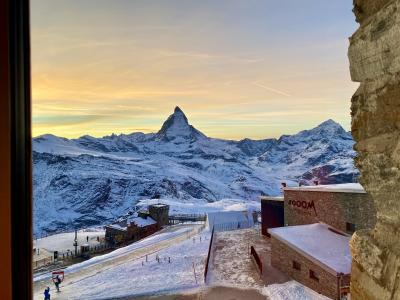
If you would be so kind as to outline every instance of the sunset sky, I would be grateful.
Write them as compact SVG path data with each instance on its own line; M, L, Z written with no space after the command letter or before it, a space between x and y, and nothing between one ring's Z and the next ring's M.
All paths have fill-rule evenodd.
M169 0L124 1L120 0L31 0L33 110L33 136L48 133L66 137L78 137L85 134L101 136L113 133L156 132L177 104L186 114L191 124L209 136L232 139L277 137L313 127L331 117L349 130L350 120L350 99L358 85L350 81L347 56L348 38L356 28L350 0Z

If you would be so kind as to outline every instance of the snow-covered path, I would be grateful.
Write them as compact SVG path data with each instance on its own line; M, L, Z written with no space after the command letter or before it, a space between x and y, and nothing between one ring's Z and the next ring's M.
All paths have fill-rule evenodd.
M75 236L75 232L68 232L64 233L61 233L38 239L33 240L33 248L42 248L50 252L56 251L60 254L65 253L69 250L72 251L74 250L73 244ZM97 238L104 239L105 234L105 230L100 228L94 228L86 230L79 230L77 233L78 246L87 243L93 246L99 245Z
M198 224L172 227L138 242L104 255L96 257L78 264L73 265L65 269L65 279L61 286L62 293L54 293L54 286L51 281L50 273L34 277L34 299L43 299L43 291L46 286L50 286L52 293L52 299L100 299L138 294L149 291L149 284L154 283L153 292L157 292L156 287L166 289L190 288L196 286L193 271L193 262L198 270L199 282L201 282L203 258L207 253L208 241L205 234L201 234L204 240L200 243L200 235L195 236L201 228ZM169 276L168 272L159 272L161 268L166 268L177 276ZM162 259L159 264L155 259L156 253ZM145 255L148 255L148 262L145 262ZM168 257L171 257L171 262L168 262ZM191 237L195 237L194 242Z

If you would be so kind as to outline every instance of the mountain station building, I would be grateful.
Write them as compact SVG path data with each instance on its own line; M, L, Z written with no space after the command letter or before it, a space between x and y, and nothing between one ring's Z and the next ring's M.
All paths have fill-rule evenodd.
M333 299L340 299L349 293L349 288L351 265L351 258L349 246L351 235L355 230L374 228L376 220L376 212L372 198L365 191L360 184L352 183L348 184L322 185L294 187L283 187L283 197L261 197L262 233L271 239L271 265L303 284L320 293Z
M125 219L119 221L115 223L105 226L106 231L105 236L107 242L114 244L119 244L129 242L134 242L144 238L154 233L159 230L164 226L168 224L169 210L169 206L165 204L159 203L160 204L149 205L147 210L142 210Z

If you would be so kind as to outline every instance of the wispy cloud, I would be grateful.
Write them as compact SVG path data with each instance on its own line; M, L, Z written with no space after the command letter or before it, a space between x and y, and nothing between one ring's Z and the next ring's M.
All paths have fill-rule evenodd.
M156 131L177 104L182 107L192 124L212 136L225 137L266 137L309 127L325 119L337 116L349 116L349 100L356 87L350 83L347 60L345 51L348 33L343 31L345 22L343 15L348 10L349 21L354 23L350 3L344 4L339 1L329 1L329 7L336 7L335 13L322 20L317 13L328 4L313 0L306 5L291 1L292 10L288 10L273 1L173 1L156 0L150 1L114 1L112 6L106 1L97 1L95 6L83 0L41 0L31 4L33 129L33 134L50 133L71 137L86 134L102 136L113 132ZM298 18L307 22L291 22Z
M47 115L45 116L33 116L33 122L35 125L48 126L59 126L72 125L76 126L76 125L88 123L97 121L102 118L103 118L103 116L97 115Z
M260 62L264 60L263 58L257 58L228 55L223 55L207 53L198 52L192 51L193 52L187 51L178 51L166 49L163 50L159 50L159 54L163 56L170 57L184 57L192 59L213 60L221 62L225 62L227 61L231 62L248 63L255 63Z

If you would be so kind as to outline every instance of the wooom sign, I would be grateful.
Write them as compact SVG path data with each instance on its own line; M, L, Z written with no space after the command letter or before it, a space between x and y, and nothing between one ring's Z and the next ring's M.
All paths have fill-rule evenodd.
M294 207L299 208L306 210L313 210L315 214L316 216L317 214L315 207L314 202L315 201L308 201L302 200L304 201L298 200L290 200L289 199L288 204Z

